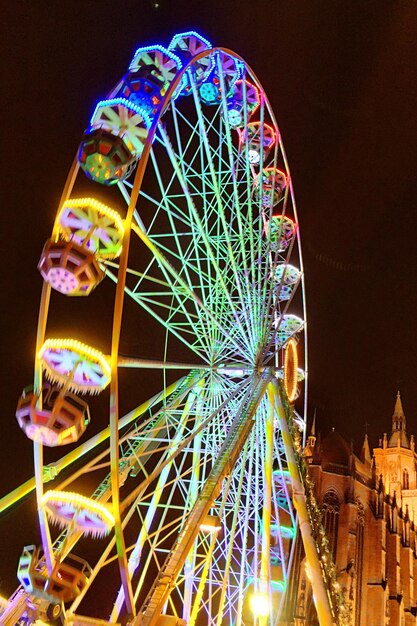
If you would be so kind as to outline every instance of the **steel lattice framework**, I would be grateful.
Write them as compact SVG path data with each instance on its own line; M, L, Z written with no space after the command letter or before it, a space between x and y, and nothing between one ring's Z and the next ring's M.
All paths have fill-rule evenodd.
M96 108L64 188L51 239L47 242L39 265L44 281L38 328L34 391L21 397L17 414L20 426L34 441L35 478L10 495L5 506L36 486L42 549L25 549L18 570L22 584L3 613L4 624L33 623L39 618L54 623L62 611L67 624L101 623L213 625L278 624L289 574L298 516L307 524L307 513L294 452L294 435L305 424L306 344L303 274L296 209L289 170L276 120L259 81L244 61L229 49L215 48L195 32L175 36L169 47L153 46L138 49L126 75ZM87 296L103 278L114 281L113 330L99 351L74 340L49 337L50 297ZM140 372L146 367L163 372L164 385L160 393L121 417L118 400L126 392L119 374L124 367ZM48 446L74 444L94 417L94 399L87 405L81 394L102 392L108 383L110 390L109 426L49 466L44 461ZM120 354L124 305L138 310L138 338L153 317L156 350L154 360ZM314 587L323 624L333 620L325 588L318 579ZM82 553L86 534L108 534L107 538L90 539L89 563L71 560L73 548ZM48 492L43 485L82 457L84 463ZM315 547L307 528L304 532L307 555L314 572L320 572ZM94 198L99 183L119 191L105 205ZM85 492L79 478L89 473L97 485L92 493ZM85 176L89 177L88 198L78 197L78 181ZM172 370L184 375L172 384ZM58 536L51 521L64 527ZM78 615L95 615L96 621Z

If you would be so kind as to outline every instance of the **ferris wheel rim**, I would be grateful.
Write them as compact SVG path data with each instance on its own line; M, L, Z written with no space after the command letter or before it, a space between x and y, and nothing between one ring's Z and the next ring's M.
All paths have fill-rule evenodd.
M170 86L164 99L164 103L158 114L153 121L135 176L126 217L124 224L129 226L125 229L122 252L119 261L119 269L113 316L112 345L111 355L112 373L110 384L111 393L113 397L118 397L118 363L120 336L122 321L123 302L125 298L125 292L124 288L128 266L129 248L132 228L131 222L145 172L147 168L153 139L162 116L172 99L184 75L188 69L196 60L217 52L222 52L240 60L255 79L259 86L262 86L255 74L240 56L227 48L217 47L201 53L187 63ZM44 283L42 293L42 302L38 322L38 337L37 344L42 345L45 334L46 323L48 315L48 306L51 289L50 285ZM119 454L117 421L118 417L110 412L112 470L115 474L118 466ZM74 160L67 179L57 213L58 215L63 206L65 201L70 195L79 167L77 159ZM118 525L121 529L120 511L118 507L119 497L118 477L115 476L115 484L113 500L116 510L116 534ZM265 101L268 112L276 128L278 127L272 108L265 95ZM41 449L38 444L34 449L37 459L36 463L41 465ZM38 363L35 367L35 385L39 385ZM43 489L38 479L37 492L39 498ZM287 170L289 170L282 144L281 149ZM55 222L53 233L53 237L57 237L57 223ZM295 217L297 219L295 200L292 204ZM288 180L293 200L291 176ZM123 533L119 537L119 541L123 541ZM124 544L121 551L126 555ZM127 573L127 563L123 567ZM130 607L134 612L134 603ZM300 260L302 272L301 250ZM302 301L305 303L305 293ZM40 353L37 347L36 354Z

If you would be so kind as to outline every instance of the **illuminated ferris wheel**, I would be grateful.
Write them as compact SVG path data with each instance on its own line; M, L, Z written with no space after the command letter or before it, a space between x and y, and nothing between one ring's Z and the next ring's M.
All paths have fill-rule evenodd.
M196 32L177 34L166 48L158 45L138 49L122 79L94 110L66 182L51 235L42 252L39 268L44 280L38 326L34 387L22 393L17 412L18 424L34 443L35 475L41 545L24 548L17 573L22 586L14 596L21 623L45 622L73 624L126 623L138 626L278 624L284 606L297 523L305 513L293 489L300 484L294 459L294 439L305 423L305 317L302 262L292 185L278 126L261 84L246 63L229 49L215 48ZM71 327L60 326L52 300L69 298L73 312L96 290L104 289L104 281L111 281L112 331L92 346L84 336L99 336L96 318L74 313ZM144 368L161 378L161 391L138 405ZM152 334L156 351L152 359L141 358L141 336ZM109 395L109 411L104 420L97 398L86 401L91 394ZM128 356L121 349L121 341L133 336L135 348ZM49 448L62 447L63 456L50 465ZM128 386L124 367L137 379ZM102 426L88 439L96 420ZM130 411L121 415L121 400ZM44 483L54 479L51 490Z

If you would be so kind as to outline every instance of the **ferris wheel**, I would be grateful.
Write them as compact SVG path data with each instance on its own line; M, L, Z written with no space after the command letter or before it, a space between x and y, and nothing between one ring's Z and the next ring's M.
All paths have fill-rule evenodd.
M228 49L216 48L195 31L177 34L167 46L156 45L138 48L122 80L94 108L63 191L52 232L43 249L38 268L44 280L38 324L34 384L19 400L16 418L25 434L34 441L35 478L41 545L24 548L18 567L20 614L18 623L47 623L161 625L278 624L283 610L300 507L296 510L294 440L305 427L306 344L303 266L292 183L277 123L261 84L244 60ZM112 329L95 343L84 341L85 336L100 336L95 317L76 313L108 281L111 285L108 307L112 312ZM145 368L161 379L161 390L148 399L140 385ZM68 298L73 324L62 328L52 302ZM140 340L153 336L154 357L144 359ZM104 419L96 394L109 397L108 412ZM63 456L50 465L48 449L62 447ZM133 337L135 349L121 350ZM120 405L130 407L123 416Z

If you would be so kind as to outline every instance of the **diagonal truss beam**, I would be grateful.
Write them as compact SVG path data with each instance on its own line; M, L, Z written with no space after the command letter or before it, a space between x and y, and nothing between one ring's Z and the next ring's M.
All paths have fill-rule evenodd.
M264 372L261 376L257 376L248 390L243 400L238 414L231 426L229 433L222 446L216 461L207 479L201 492L185 522L184 526L157 577L137 617L132 621L132 626L155 626L171 591L172 586L180 573L189 552L197 536L200 526L210 509L221 488L222 481L232 470L253 427L254 423L253 417L271 379L271 372Z

